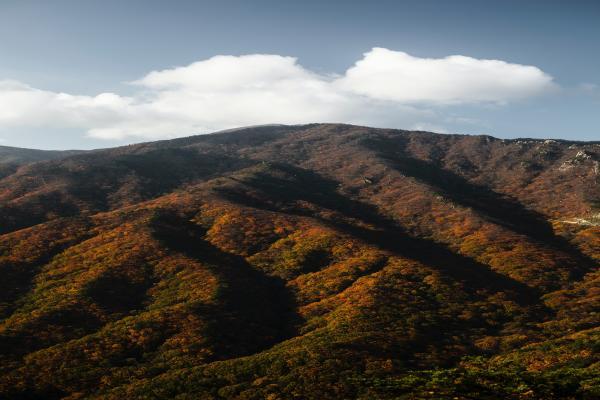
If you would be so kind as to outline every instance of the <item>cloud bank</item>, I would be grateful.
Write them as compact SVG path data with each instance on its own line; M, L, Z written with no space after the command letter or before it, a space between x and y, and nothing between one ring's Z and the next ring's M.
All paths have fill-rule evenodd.
M374 47L342 75L316 73L301 66L296 58L270 55L217 56L185 66L151 72L132 83L137 89L132 96L123 96L116 93L102 93L95 96L85 96L40 90L17 81L0 81L0 127L78 128L93 137L108 139L140 138L151 139L189 135L240 126L273 123L295 124L313 122L341 122L380 126L410 126L422 123L438 108L458 104L502 104L541 94L554 86L552 78L537 67L456 55L438 59L420 58L401 52Z
M502 103L536 95L552 86L552 78L537 67L513 64L498 60L477 59L459 55L455 55L439 59L420 58L401 52L380 48L374 48L352 67L346 73L338 82L343 88L373 98L398 102L445 104L490 102L491 103Z

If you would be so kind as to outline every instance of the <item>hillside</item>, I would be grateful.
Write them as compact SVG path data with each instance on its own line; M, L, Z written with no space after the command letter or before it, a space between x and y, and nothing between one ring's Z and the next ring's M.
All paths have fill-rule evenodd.
M21 158L23 162L0 176L0 399L148 398L241 399L507 399L591 399L600 397L600 271L600 143L524 139L502 140L487 136L448 135L331 124L267 126L76 154L57 159Z
M58 151L38 150L21 148L4 146L0 146L0 178L15 172L18 166L29 163L62 158L76 154L81 153L81 151L74 150L64 151Z
M76 150L57 151L55 150L41 150L29 149L5 146L0 146L0 164L21 164L56 159L63 158L75 154L82 153L82 151Z

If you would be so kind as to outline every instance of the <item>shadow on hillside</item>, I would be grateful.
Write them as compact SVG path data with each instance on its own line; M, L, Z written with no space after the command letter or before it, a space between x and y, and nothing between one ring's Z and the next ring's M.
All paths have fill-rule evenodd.
M574 257L579 262L574 266L577 270L570 271L573 279L579 279L596 265L594 261L584 254L562 237L555 235L552 226L541 213L528 209L517 200L498 193L487 187L471 183L463 177L430 162L411 157L405 149L407 139L398 137L393 140L384 138L368 139L363 144L388 162L389 166L402 174L416 179L428 185L446 198L465 207L472 208L486 219L495 224L503 226L515 232L529 237L543 244L563 251Z
M140 265L133 263L124 263L117 268L113 268L103 273L86 284L83 292L85 296L89 297L100 309L109 314L120 314L125 315L144 308L149 298L148 291L156 282L151 266L145 265ZM131 277L127 275L137 269L143 271L141 275L142 279Z
M196 259L205 265L218 277L219 283L216 305L201 305L196 311L209 324L208 333L217 359L227 359L257 353L295 335L297 326L301 323L301 318L296 312L296 304L292 293L287 289L283 280L265 275L248 264L243 257L224 252L204 239L206 231L202 227L171 211L161 210L152 218L151 227L154 236L169 249L181 253L190 258Z
M328 225L401 256L413 259L433 268L454 279L463 282L465 291L477 297L483 291L489 293L504 292L521 305L541 305L539 298L540 294L534 289L492 270L487 266L472 259L453 252L442 245L433 241L409 236L406 232L393 221L380 215L374 207L345 197L336 192L337 183L309 171L287 165L277 165L239 181L248 187L238 186L216 189L222 196L231 201L251 207L312 217L318 219ZM334 211L338 216L326 218L298 206L297 201L308 201L320 207ZM251 189L252 195L248 194L247 188Z
M169 148L150 150L145 152L133 153L134 146L81 154L64 159L34 164L29 172L23 176L13 177L11 183L25 193L7 193L17 199L6 204L0 204L0 235L46 222L52 219L111 210L158 197L193 182L203 181L253 165L256 161L238 157L231 157L219 151L201 153L193 149L179 148Z
M13 313L18 306L18 301L32 290L34 285L34 280L41 268L64 250L85 240L90 236L89 231L77 236L75 236L69 240L62 240L58 239L53 243L51 239L46 243L47 249L41 252L39 256L26 261L15 261L9 258L0 261L0 307L0 320L7 318ZM74 218L65 218L63 223L81 224L82 230L89 230L91 226L89 220L84 217L76 217ZM33 255L38 249L30 248ZM34 242L28 242L30 247L35 246ZM59 225L54 229L61 229ZM52 228L48 228L50 233Z
M43 223L49 221L48 214L56 213L57 216L65 218L72 218L77 216L79 212L78 208L69 200L63 197L61 193L53 192L26 197L25 201L18 203L14 203L0 204L0 235L6 234Z

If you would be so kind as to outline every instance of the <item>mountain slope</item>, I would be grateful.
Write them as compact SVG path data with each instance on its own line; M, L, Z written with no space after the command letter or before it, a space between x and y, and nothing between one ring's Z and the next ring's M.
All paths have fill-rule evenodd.
M4 146L0 146L0 164L20 164L62 158L82 152L76 150L62 151L40 150L21 148Z
M3 276L0 298L0 391L6 398L273 398L594 398L598 393L598 264L600 257L599 144L533 140L502 140L484 136L447 135L325 124L298 126L267 126L92 152L26 165L0 180L0 270Z
M74 150L66 151L52 151L28 149L4 146L0 146L0 178L6 176L15 172L20 165L35 162L62 158L82 152L80 151Z

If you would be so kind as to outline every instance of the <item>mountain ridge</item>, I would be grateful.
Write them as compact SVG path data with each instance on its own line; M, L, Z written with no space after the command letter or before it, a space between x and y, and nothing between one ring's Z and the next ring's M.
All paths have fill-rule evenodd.
M19 164L40 161L64 157L78 153L83 152L83 150L42 150L8 146L0 146L0 163L12 163Z
M88 149L90 150L72 149L50 150L25 147L6 146L0 145L0 154L4 153L9 154L12 152L29 151L37 153L51 153L71 155L78 153L100 151L131 147L132 146L142 146L154 143L163 143L184 141L209 135L214 135L242 133L249 130L264 128L286 128L303 127L326 126L342 126L359 128L389 130L418 133L454 136L482 137L507 142L556 142L568 144L600 144L600 141L592 140L578 140L555 138L536 138L530 137L502 138L487 134L445 133L431 131L417 130L410 130L398 128L374 128L367 126L351 124L337 123L309 123L307 124L267 124L243 126L210 132L203 134L193 134L188 136L178 137L174 138L140 142L112 147ZM47 159L41 156L39 160L35 159L32 161L43 161ZM9 162L1 159L0 162Z
M598 263L600 259L600 227L576 222L577 218L594 222L600 206L599 177L600 144L436 134L335 124L314 124L297 126L265 126L95 151L24 165L0 180L0 269L5 277L0 297L1 391L7 398L175 398L332 398L594 398L598 387Z

